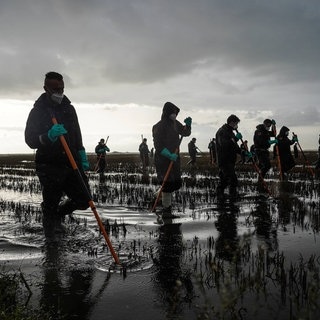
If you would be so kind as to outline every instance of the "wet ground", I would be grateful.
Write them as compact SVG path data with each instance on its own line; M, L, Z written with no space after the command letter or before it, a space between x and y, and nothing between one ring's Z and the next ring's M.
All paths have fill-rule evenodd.
M98 228L97 222L91 210L77 211L63 223L63 230L47 242L43 232L40 207L41 197L40 186L32 168L27 162L21 162L16 165L1 167L1 188L0 192L1 210L0 233L1 269L11 272L21 272L23 279L18 294L24 304L50 312L53 319L255 319L320 319L320 250L319 177L311 178L307 169L302 166L291 174L287 182L280 182L275 171L271 171L266 181L273 195L257 193L257 177L250 165L238 165L240 200L233 203L217 203L214 192L217 182L216 170L209 168L192 172L184 171L182 188L174 197L175 212L181 217L170 222L157 221L156 215L150 212L150 200L157 188L152 168L147 176L142 175L138 165L121 164L110 168L103 177L90 171L89 177L93 198L113 246L121 262L121 266L116 265L108 247Z

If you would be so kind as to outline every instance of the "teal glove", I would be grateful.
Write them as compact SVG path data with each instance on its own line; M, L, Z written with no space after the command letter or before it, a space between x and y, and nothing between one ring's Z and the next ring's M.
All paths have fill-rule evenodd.
M294 142L298 142L298 138L297 135L294 135L292 141Z
M106 145L104 148L104 151L109 152L110 152L110 150Z
M67 133L67 130L65 129L63 124L54 124L48 132L47 134L49 139L51 142L55 142L58 138L60 136Z
M276 139L272 140L269 140L269 145L276 144L278 143L278 140Z
M248 151L246 151L245 154L245 156L249 158L249 159L253 157L252 153Z
M184 121L184 122L187 126L191 127L192 122L192 118L191 117L187 117Z
M83 150L79 150L78 153L81 163L82 167L84 171L88 171L90 168L90 167L87 157L85 150L86 149L81 149Z
M272 125L276 125L276 122L273 118L271 122L272 122Z
M242 134L239 132L237 132L237 134L235 136L237 140L237 141L241 139L242 139Z
M167 158L172 161L176 161L178 157L179 156L175 153L171 153L167 148L165 148L161 151L161 155Z

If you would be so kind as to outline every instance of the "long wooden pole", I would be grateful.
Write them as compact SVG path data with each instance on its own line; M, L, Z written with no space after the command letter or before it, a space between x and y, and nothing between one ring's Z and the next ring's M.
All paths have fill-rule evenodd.
M162 191L166 182L168 178L174 163L175 162L171 160L168 167L165 175L161 186L159 191L158 192L157 197L152 207L151 212L154 212L158 202L162 193ZM179 141L179 144L175 151L176 154L178 154L180 145L182 141L183 137L182 135Z
M62 134L59 138L61 142L66 153L70 163L78 178L89 200L88 202L91 209L94 214L95 217L99 226L100 230L104 237L116 264L121 264L117 254L116 253L108 236L105 229L100 217L97 211L91 195L82 177L78 167L64 136ZM57 120L52 114L52 120L53 124L58 124Z

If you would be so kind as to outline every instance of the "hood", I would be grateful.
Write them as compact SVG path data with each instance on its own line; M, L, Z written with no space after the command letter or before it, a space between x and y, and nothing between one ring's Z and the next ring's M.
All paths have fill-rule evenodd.
M169 119L169 116L173 113L175 113L177 116L180 110L177 106L170 102L166 102L164 105L162 113L162 119L164 118Z
M257 130L268 131L265 127L264 124L260 124L256 126L256 128Z
M281 126L283 127L280 129L279 135L281 136L285 136L285 133L291 130L287 127L285 126Z

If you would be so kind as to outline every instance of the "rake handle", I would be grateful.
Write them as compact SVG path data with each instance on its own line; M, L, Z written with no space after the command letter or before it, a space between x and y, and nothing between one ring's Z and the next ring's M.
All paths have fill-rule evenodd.
M90 200L88 202L90 207L94 214L100 229L104 237L112 255L116 263L120 265L120 261L106 232L104 226L98 213L95 206L90 193L84 182L78 167L64 136L62 134L59 138L64 149L66 153L70 163L74 171L76 172L80 182L82 183L83 188L86 192L87 196ZM53 124L58 124L57 119L53 116L52 115L52 120Z

